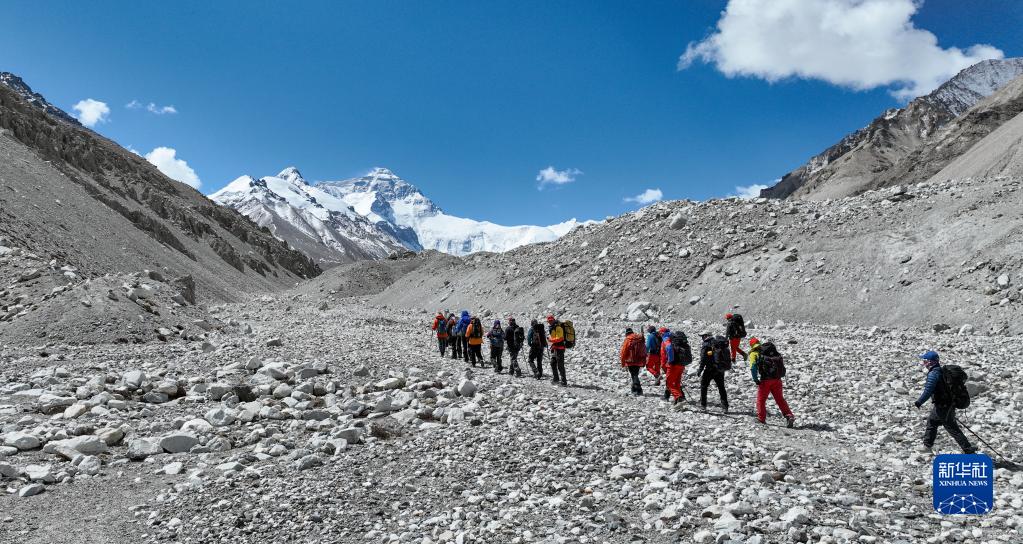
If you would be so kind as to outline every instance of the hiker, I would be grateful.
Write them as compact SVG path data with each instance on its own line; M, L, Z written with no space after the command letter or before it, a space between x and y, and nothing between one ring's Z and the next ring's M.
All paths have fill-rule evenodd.
M466 341L468 345L468 353L469 361L474 368L478 362L483 367L482 349L483 335L484 337L483 326L478 317L472 317L466 331Z
M471 321L468 310L463 310L459 318L454 327L456 336L455 345L455 349L454 359L462 358L465 362L469 362L469 352L466 332Z
M551 366L553 375L552 382L556 384L560 381L560 385L567 386L567 380L565 370L566 331L562 324L552 315L548 315L546 319L549 329L549 336L547 340L549 345L551 360Z
M711 381L715 382L720 396L720 402L724 413L728 413L728 401L724 380L726 371L731 369L731 363L729 359L728 343L722 336L715 347L715 339L710 331L704 331L699 333L701 339L700 358L700 365L696 376L701 376L700 387L700 403L703 410L707 408L707 393Z
M729 313L725 315L726 323L726 335L730 343L731 357L731 362L734 363L736 359L736 355L740 354L744 360L748 360L748 354L740 348L741 340L747 336L743 317L738 314Z
M621 365L628 370L631 378L631 393L637 396L641 396L643 392L639 378L640 371L646 363L647 356L645 342L643 336L634 332L632 328L626 328L625 333L625 338L620 351L620 357Z
M451 350L453 359L457 359L460 357L461 347L461 340L455 336L455 329L459 319L453 313L449 313L447 321L448 339L448 344Z
M655 326L651 325L647 329L645 344L645 348L647 353L646 364L646 369L655 379L655 387L660 385L662 363L660 354L662 339Z
M509 374L520 378L522 374L518 359L519 353L525 341L525 333L523 328L517 325L516 320L512 317L508 317L508 325L504 330L506 348L509 355Z
M684 407L685 396L681 387L686 367L692 360L692 353L684 332L666 330L663 335L661 354L661 358L665 366L665 400L671 399L674 405L680 408Z
M448 334L448 330L447 326L448 320L443 311L441 310L434 319L432 326L432 330L436 331L440 356L444 358L447 345Z
M496 373L502 373L503 369L503 364L502 357L505 341L505 335L500 320L495 320L492 328L486 335L489 341L490 349L490 360Z
M526 340L529 347L528 362L535 378L539 380L543 378L543 357L547 344L546 335L543 326L536 319L532 319Z
M774 344L770 342L761 345L759 338L754 337L749 339L750 349L748 358L752 379L758 386L756 402L756 413L758 421L762 424L766 424L766 402L768 395L772 396L787 421L787 427L791 429L794 425L795 418L783 395L783 386L781 378L786 374L783 359Z
M927 423L923 438L923 443L920 449L921 453L930 453L937 435L938 427L943 426L965 454L974 454L977 450L971 444L961 429L956 418L956 411L955 398L949 380L949 372L940 365L940 358L938 353L934 351L929 351L919 356L921 367L928 373L923 391L919 398L913 404L918 410L928 399L932 400L932 407L927 419Z

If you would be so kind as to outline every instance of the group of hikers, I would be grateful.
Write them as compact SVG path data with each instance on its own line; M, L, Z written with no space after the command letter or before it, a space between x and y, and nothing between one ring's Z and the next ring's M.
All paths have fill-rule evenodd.
M547 329L535 319L531 320L528 331L519 325L513 317L507 318L507 326L503 328L500 320L494 320L491 328L486 330L478 316L471 316L467 310L463 310L457 319L454 313L437 312L431 327L436 334L440 355L444 357L449 347L452 359L462 359L474 367L484 365L482 346L485 339L489 345L489 360L496 373L504 372L503 356L506 349L509 357L508 373L517 377L523 376L519 361L519 355L523 348L528 348L527 362L534 378L544 379L543 362L545 353L549 353L552 378L553 383L567 386L565 367L565 350L575 346L575 330L571 321L559 321L553 314L546 317Z
M699 333L700 339L697 375L700 379L700 406L705 410L707 406L707 392L712 381L719 393L721 407L727 414L729 405L724 375L732 369L738 355L747 361L752 379L757 386L756 413L758 421L766 424L766 400L772 396L790 427L794 425L795 417L784 398L782 378L785 374L784 359L772 342L762 342L756 337L749 338L749 353L741 348L742 340L747 337L744 319L740 314L728 313L725 317L725 336L715 335L708 329ZM645 336L628 327L625 331L625 338L620 350L620 364L629 371L632 383L632 394L643 395L640 373L644 367L655 380L655 386L660 386L662 374L666 383L663 397L682 409L686 399L682 384L688 366L697 361L685 332L651 325L646 328Z
M498 374L503 372L503 355L506 350L509 357L508 374L522 377L518 354L528 347L528 364L535 379L543 379L543 356L549 352L553 383L568 386L565 371L565 350L575 346L575 330L571 321L560 321L553 315L546 315L547 329L534 318L526 330L509 317L505 326L497 319L487 331L479 318L464 310L458 318L454 313L437 312L431 328L436 334L440 356L445 356L449 347L452 359L463 359L474 367L483 365L482 346L485 339L489 344L490 363ZM742 349L742 342L748 336L743 315L728 312L725 316L725 336L715 335L709 330L700 331L697 375L700 379L700 407L706 411L708 390L712 381L716 386L723 411L728 414L729 404L724 378L740 356L747 363L751 379L757 388L755 406L757 421L766 424L766 400L771 396L791 429L796 419L784 396L783 378L786 374L784 358L774 343L753 337L748 338L748 352ZM655 386L660 386L663 375L665 386L663 398L682 410L686 401L683 383L687 367L697 361L684 331L648 325L643 335L627 327L619 355L621 364L630 374L632 395L643 395L640 375L643 368L655 379ZM944 427L965 453L977 452L958 425L955 409L969 406L969 395L965 386L966 374L959 366L941 367L937 352L929 351L919 356L927 377L924 390L914 404L917 409L930 399L933 405L928 417L921 451L931 452L939 427Z

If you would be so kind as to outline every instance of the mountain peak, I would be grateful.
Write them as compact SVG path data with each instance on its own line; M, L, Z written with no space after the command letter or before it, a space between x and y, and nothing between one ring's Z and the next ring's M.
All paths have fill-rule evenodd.
M389 169L385 167L375 167L368 173L366 177L373 178L391 178L400 179L394 172Z
M297 168L293 166L289 166L280 172L276 177L280 178L293 183L298 183L307 184L305 180L300 172Z
M78 120L64 111L48 102L41 94L34 92L24 80L15 74L8 72L0 72L0 85L6 86L19 95L27 102L41 109L52 116L56 117L73 124L80 125Z
M1023 74L1023 58L1009 58L984 60L964 69L940 86L927 97L944 105L953 115L958 116L982 99L992 94L1010 81Z

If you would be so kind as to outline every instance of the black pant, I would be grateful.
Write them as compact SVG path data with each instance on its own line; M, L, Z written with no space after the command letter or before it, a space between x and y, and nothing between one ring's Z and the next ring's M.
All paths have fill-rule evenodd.
M470 362L470 351L471 347L468 342L468 337L464 336L461 339L462 346L462 350L463 358L465 362Z
M473 345L469 344L467 352L468 361L474 366L478 363L478 364L483 365L482 348L482 344L477 344Z
M554 381L559 381L563 384L567 384L567 380L565 372L565 350L551 350L551 364Z
M517 376L521 376L521 371L518 360L519 348L513 349L509 348L509 357L510 361L509 368L509 374L513 373Z
M707 406L707 393L711 380L716 383L719 394L722 407L727 409L728 405L727 394L724 382L724 373L709 368L705 368L701 376L700 393L700 400L702 408Z
M639 378L640 372L644 367L640 366L627 366L631 379L631 389L632 393L639 395L643 394L641 383Z
M447 345L447 339L445 338L438 338L438 343L440 355L443 357L445 354L446 349Z
M965 453L973 453L976 451L972 446L967 438L959 426L955 416L956 410L954 406L947 406L934 404L928 416L926 429L924 434L923 441L924 445L928 447L932 447L935 441L937 435L938 427L943 426L963 451Z
M451 336L451 350L453 359L457 359L462 358L463 354L462 352L463 344L463 336Z
M499 347L491 346L490 351L490 360L493 365L496 372L502 372L502 363L503 347Z
M529 351L528 358L528 363L535 377L540 378L542 377L544 351L542 347L532 346Z

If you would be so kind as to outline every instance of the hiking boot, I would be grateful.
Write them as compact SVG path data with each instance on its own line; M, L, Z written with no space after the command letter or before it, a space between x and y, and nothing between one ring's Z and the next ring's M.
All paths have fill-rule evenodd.
M563 379L560 383L561 386L566 387L568 386L567 382L568 381Z
M923 454L929 454L933 453L932 446L929 446L925 444L921 444L915 448L915 452Z
M965 454L976 454L978 450L974 447L969 447L971 448L964 449L963 452Z
M787 419L787 428L793 428L794 426L795 416L791 416L785 419Z
M655 387L657 387L661 385L661 380L660 376L655 376Z
M728 414L729 413L729 409L728 405L724 405L723 408L723 412L724 414Z
M706 412L707 410L707 406L703 404L701 404L701 408L700 408L702 412Z

